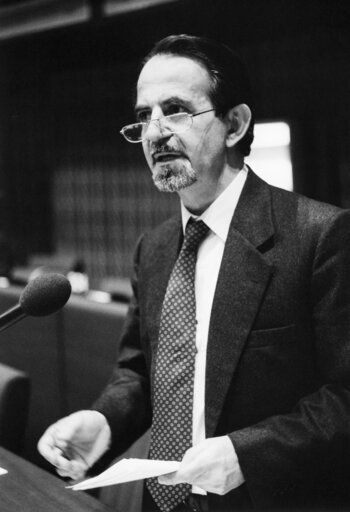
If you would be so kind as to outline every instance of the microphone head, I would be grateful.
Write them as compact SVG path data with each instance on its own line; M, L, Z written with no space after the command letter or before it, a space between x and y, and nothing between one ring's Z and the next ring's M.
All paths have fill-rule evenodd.
M63 307L69 299L71 292L71 286L69 281L61 274L47 274L38 277L29 282L20 295L19 304L25 314L31 316L44 316L49 315L57 311Z

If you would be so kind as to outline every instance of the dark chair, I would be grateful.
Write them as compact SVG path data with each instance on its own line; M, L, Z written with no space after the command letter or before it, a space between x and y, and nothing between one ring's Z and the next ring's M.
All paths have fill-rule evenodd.
M19 454L24 449L25 431L28 417L30 393L30 380L27 374L22 371L16 369L0 363L0 445L9 450Z

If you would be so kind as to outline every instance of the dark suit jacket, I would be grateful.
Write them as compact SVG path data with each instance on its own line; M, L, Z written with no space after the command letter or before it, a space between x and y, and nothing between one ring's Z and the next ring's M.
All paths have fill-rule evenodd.
M211 510L266 509L335 509L347 504L350 509L349 486L350 442L350 212L269 186L250 171L230 227L219 275L211 315L207 353L205 415L207 437L229 434L237 453L247 483L224 496L209 495ZM151 425L151 401L161 308L168 280L182 241L181 219L178 215L140 239L135 258L134 296L122 338L121 352L111 382L95 405L107 418L113 430L113 442L121 451Z

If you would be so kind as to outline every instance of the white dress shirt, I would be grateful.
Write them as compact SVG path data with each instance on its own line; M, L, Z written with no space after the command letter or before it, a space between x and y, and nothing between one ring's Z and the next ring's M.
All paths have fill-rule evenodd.
M195 363L193 412L193 445L205 440L205 380L206 358L209 326L212 306L219 271L230 224L247 176L248 171L245 165L227 188L221 194L198 218L205 222L211 230L200 246L198 252L196 266L195 279L196 312L197 320L196 343L197 352ZM189 218L193 216L181 202L181 210L183 227L184 231ZM197 487L193 486L192 492L206 494L203 490Z

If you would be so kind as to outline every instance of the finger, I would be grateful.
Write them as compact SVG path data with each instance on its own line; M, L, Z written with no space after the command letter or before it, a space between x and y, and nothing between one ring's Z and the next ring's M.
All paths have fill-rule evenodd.
M74 480L82 480L85 474L84 472L69 471L65 471L60 469L56 469L57 474L62 477L64 478L68 478L73 481Z
M56 468L56 471L59 476L67 478L72 478L70 479L75 480L73 477L74 472L73 471L65 470L58 468Z
M48 460L51 464L58 465L56 460L58 452L57 450L60 450L61 454L64 453L68 454L69 441L72 439L78 427L77 421L69 417L59 421L49 427L38 442L38 449L42 456ZM70 458L67 454L66 458Z
M88 468L87 467L85 463L78 461L72 461L72 474L71 478L75 480L82 479L85 475Z
M71 464L70 459L65 453L63 449L63 443L57 443L57 440L52 435L49 431L40 439L38 445L38 449L41 454L45 459L59 470L70 474L71 470ZM61 447L56 445L59 444L62 446Z
M158 478L158 482L163 485L175 485L179 483L183 483L183 480L179 479L179 477L178 472L172 472L172 473L161 475Z
M68 441L60 438L56 438L56 447L62 451L62 453L65 453L69 445Z
M85 476L87 468L86 465L78 461L66 461L62 465L56 468L57 473L61 476L64 477L68 477L74 480L82 479Z
M176 473L174 473L174 483L185 483L193 485L197 485L196 481L198 477L198 468L194 462L195 460L192 454L192 448L186 452L181 464Z
M158 482L163 485L175 485L174 478L173 474L168 474L170 475L162 475L158 477Z
M55 437L53 436L51 432L47 431L41 438L38 443L38 450L41 455L51 463L54 464L57 457L61 452L57 446Z

